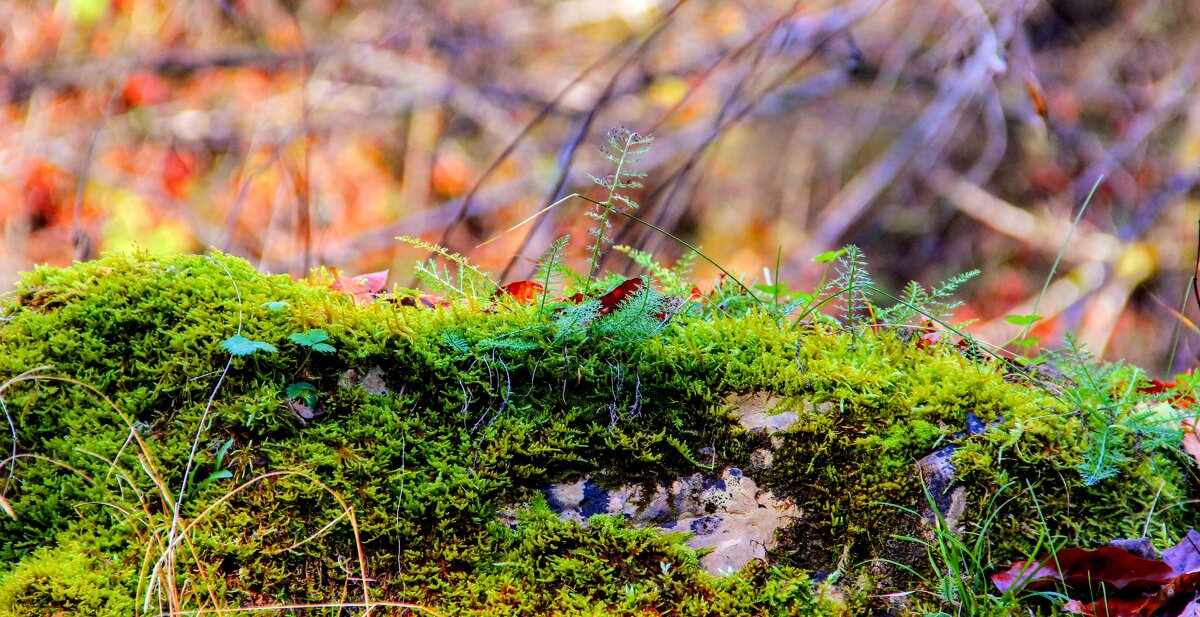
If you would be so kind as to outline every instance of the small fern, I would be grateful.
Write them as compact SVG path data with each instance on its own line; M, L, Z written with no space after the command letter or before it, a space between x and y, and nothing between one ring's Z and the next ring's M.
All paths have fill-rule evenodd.
M845 325L854 337L858 336L859 322L870 317L875 313L868 291L875 286L869 273L865 256L856 245L847 245L838 259L838 277L832 284L841 298L841 308L845 321Z
M1065 371L1075 385L1065 391L1068 400L1080 411L1087 430L1083 459L1077 468L1085 485L1093 485L1118 474L1122 466L1133 460L1135 456L1167 451L1176 447L1181 438L1180 422L1184 415L1167 403L1138 392L1137 386L1145 378L1141 370L1119 362L1105 363L1091 354L1077 338L1068 333L1064 336L1066 347L1057 353Z
M952 277L929 290L926 289L916 281L910 281L905 287L901 295L903 301L879 312L878 316L881 321L896 324L904 324L917 315L936 320L947 320L953 315L953 311L962 305L962 301L953 298L953 294L964 284L981 273L976 269Z
M609 232L611 225L610 219L613 213L639 209L638 204L623 191L642 188L641 179L647 175L634 167L649 150L654 137L640 135L620 126L610 131L607 135L610 149L600 148L601 156L615 165L613 174L601 178L588 174L592 181L607 190L607 197L586 214L597 222L590 232L595 238L589 259L589 269L584 294L588 294L600 270L600 262L605 246L612 242Z
M565 252L570 240L570 235L564 235L550 244L538 260L538 267L533 279L542 285L542 296L539 311L544 310L547 299L553 294L553 289L561 287L561 278L565 277L569 278L577 276L564 262Z
M557 334L555 341L556 345L576 339L587 333L589 325L600 317L602 306L599 300L591 299L578 304L565 306L557 314L554 320L554 328Z
M466 354L470 352L471 346L463 334L457 331L450 330L443 333L443 342L454 351L462 354Z
M454 272L449 265L440 266L432 257L428 262L417 262L416 267L416 275L418 279L432 288L444 294L450 294L469 299L473 301L492 294L500 289L499 285L486 274L470 263L467 258L438 245L409 236L399 236L398 239L410 245L438 255L458 268Z
M650 284L646 282L602 319L596 320L589 330L589 335L611 339L615 345L628 345L643 342L661 331L665 326L663 317L667 310L666 297L651 288Z
M689 252L680 257L674 266L669 268L658 262L650 253L622 245L615 245L613 249L626 255L639 266L645 269L659 284L665 294L688 294L692 288L692 284L688 279L696 257L696 253Z

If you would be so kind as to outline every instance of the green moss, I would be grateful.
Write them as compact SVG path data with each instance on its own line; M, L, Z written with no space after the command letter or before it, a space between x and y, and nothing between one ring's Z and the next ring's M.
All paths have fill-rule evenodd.
M126 564L109 556L100 554L93 543L74 538L51 548L43 548L29 554L14 571L0 577L0 615L15 617L43 617L49 615L86 615L98 617L124 617L135 613L134 602L128 590L132 577Z
M1159 497L1158 507L1187 498L1188 483L1175 460L1136 459L1114 483L1083 490L1072 475L1084 429L1060 399L1006 379L1001 366L967 360L951 346L919 349L887 331L852 338L821 326L791 330L754 311L738 319L675 319L669 327L636 345L618 332L592 329L586 342L556 334L555 317L530 307L416 309L383 300L364 307L321 286L258 274L244 260L218 254L159 261L143 255L113 255L65 269L41 268L26 276L0 310L0 380L48 365L54 368L10 384L3 393L18 432L19 459L6 495L18 517L0 519L0 559L11 564L3 597L72 614L38 589L48 554L70 556L74 580L87 580L129 603L162 555L198 426L203 425L179 526L188 540L176 551L182 605L337 601L359 594L364 567L375 597L479 614L585 613L602 609L628 614L725 615L822 614L837 607L809 578L883 554L919 566L924 558L892 535L916 532L918 521L887 503L913 507L924 502L912 462L939 448L954 444L956 464L979 504L1009 481L1032 484L1054 533L1113 534L1134 529ZM711 461L749 468L750 454L765 438L744 432L724 397L731 392L775 393L798 417L758 484L795 503L804 514L785 534L772 565L756 564L729 578L708 578L680 539L601 518L582 528L533 509L512 530L495 524L501 509L526 502L547 484L594 473L611 483L671 480ZM1036 519L1026 494L996 530L998 545L1012 554L1025 547ZM1195 516L1184 507L1153 516L1157 536L1175 537ZM286 387L299 381L314 384L318 406L304 417L287 401ZM279 350L231 358L220 343L238 332ZM288 337L315 328L327 331L336 353L312 353ZM374 394L347 384L374 371L388 390ZM841 600L850 613L868 603L865 585ZM995 426L983 434L965 435L969 413Z

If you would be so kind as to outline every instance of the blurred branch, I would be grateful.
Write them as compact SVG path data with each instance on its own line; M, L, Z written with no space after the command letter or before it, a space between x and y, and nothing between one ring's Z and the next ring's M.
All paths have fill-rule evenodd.
M991 90L993 77L1007 68L1002 57L1007 43L1013 38L1024 15L1030 9L1022 5L1004 7L995 29L978 5L971 5L969 0L962 0L960 4L974 7L977 12L973 14L979 39L973 54L964 61L961 70L945 78L937 97L901 137L876 161L853 177L842 190L827 206L813 234L813 250L823 251L841 242L847 231L920 152L924 160L936 160L933 143L949 138L971 100Z
M132 55L108 58L71 65L48 64L17 71L0 67L0 104L17 104L25 102L35 89L44 89L60 92L91 87L100 82L115 79L134 72L145 71L168 75L187 75L207 69L253 67L268 70L278 70L325 57L339 51L337 46L312 47L301 53L278 51L260 48L234 48L210 52L179 49L152 55Z
M1077 178L1074 186L1076 198L1086 193L1099 177L1109 175L1120 166L1136 151L1141 148L1146 139L1177 114L1182 106L1195 102L1194 90L1200 74L1200 43L1196 43L1182 56L1188 60L1173 73L1160 90L1156 98L1146 111L1138 115L1130 122L1116 142L1102 151L1102 155Z
M954 208L989 228L1033 247L1044 254L1053 255L1062 248L1061 243L1068 234L1072 224L1069 217L1053 217L1047 214L1040 217L1030 212L1040 208L1021 208L1002 199L943 164L928 172L925 177L936 191ZM1115 236L1094 230L1081 228L1076 230L1073 241L1065 248L1064 259L1075 262L1113 263L1120 255L1121 243Z

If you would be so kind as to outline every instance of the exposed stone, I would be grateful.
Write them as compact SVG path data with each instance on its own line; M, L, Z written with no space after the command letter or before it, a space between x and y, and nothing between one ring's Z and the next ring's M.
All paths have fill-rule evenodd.
M358 372L353 369L348 370L344 373L339 381L339 386L345 388L360 387L369 394L384 396L391 393L384 380L384 371L380 366L374 366L365 376L361 376Z
M769 492L760 493L756 482L737 468L727 468L717 474L696 474L677 480L669 486L655 485L647 495L643 486L631 485L608 490L600 486L594 478L586 477L575 482L546 487L543 491L551 508L564 518L583 522L595 514L623 515L640 525L661 527L664 531L692 533L686 544L695 549L713 549L700 560L707 571L719 575L738 570L752 560L765 558L767 550L775 546L775 533L800 514L794 505L780 501Z
M951 532L957 532L965 510L967 501L966 490L961 486L954 486L955 471L949 460L955 449L955 446L946 446L918 460L915 465L941 517ZM927 509L924 516L931 526L935 520L934 514L931 509Z
M702 567L716 576L736 571L754 559L765 559L768 551L776 546L776 533L804 514L795 503L776 498L770 491L761 491L756 481L739 468L728 467L706 473L696 473L669 484L603 486L594 477L586 476L574 482L542 487L548 504L561 518L585 523L589 517L599 514L623 515L636 525L692 534L686 543L693 549L712 549L701 560ZM783 443L784 432L796 424L799 415L794 411L775 413L781 399L762 393L727 397L745 429L771 435L770 446L755 449L749 456L750 470L757 474L772 467L776 451ZM957 531L966 509L967 497L965 488L954 486L955 470L949 461L955 446L947 446L917 461L914 469L923 478L941 517L952 531ZM968 434L983 430L983 423L972 415L968 419ZM934 513L930 510L925 512L928 540L932 540ZM833 411L830 402L815 406L816 411L827 413ZM806 412L815 409L810 402L803 402Z
M773 463L774 454L773 454L772 450L763 448L753 451L750 455L750 463L755 467L764 470L770 468Z
M762 430L769 434L788 429L795 425L798 420L798 414L794 411L787 411L777 412L775 408L780 399L764 392L754 392L747 395L734 395L727 398L726 402L735 407L741 424L749 431Z

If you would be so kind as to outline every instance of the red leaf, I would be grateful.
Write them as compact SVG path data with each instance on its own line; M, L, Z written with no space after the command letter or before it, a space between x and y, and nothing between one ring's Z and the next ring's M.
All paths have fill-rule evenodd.
M1192 456L1200 464L1200 433L1197 433L1200 429L1197 425L1195 418L1187 418L1182 421L1182 427L1184 431L1182 439L1182 446L1183 450Z
M1196 593L1200 588L1200 572L1180 575L1149 597L1125 598L1108 596L1087 604L1074 600L1067 602L1063 607L1065 611L1077 614L1102 617L1149 617L1156 614L1167 615L1195 615L1195 609L1190 602L1181 608L1181 612L1173 612L1157 613L1162 609L1166 608L1173 604L1177 606L1189 598L1194 598Z
M941 340L941 335L936 329L931 320L925 320L918 329L919 334L916 343L918 349L925 349L938 344Z
M496 296L507 295L519 303L524 304L532 304L543 291L543 286L535 281L525 280L508 283L503 286L496 292Z
M1025 562L1015 563L1006 571L995 574L991 578L996 587L1003 593L1013 586L1023 582L1028 590L1054 588L1054 581L1061 581L1070 587L1085 586L1103 583L1114 589L1152 589L1170 582L1176 573L1170 566L1161 561L1138 558L1118 547L1106 546L1094 550L1075 548L1061 549L1054 558L1045 558L1035 567L1031 567Z
M389 270L380 271L351 277L340 276L335 273L335 281L330 285L331 289L352 295L358 304L367 304L374 300L375 295L385 289Z
M1138 393L1157 394L1171 392L1176 395L1170 399L1171 404L1179 408L1184 409L1190 408L1194 406L1196 401L1192 396L1175 392L1178 386L1177 382L1171 381L1166 382L1156 379L1149 379L1149 385L1142 386L1137 389Z
M635 293L645 284L645 278L638 278L628 279L609 292L599 298L601 305L600 314L602 315L610 313L618 307L620 303Z

